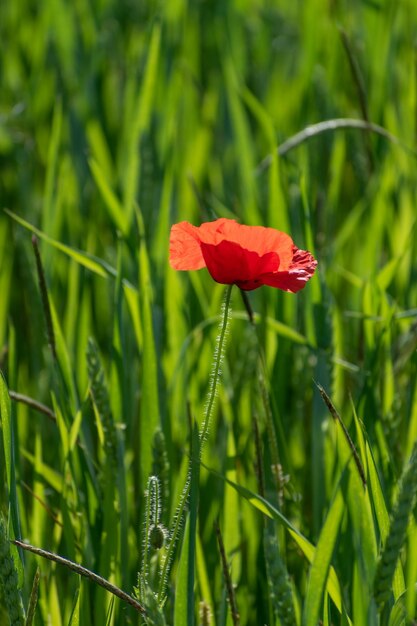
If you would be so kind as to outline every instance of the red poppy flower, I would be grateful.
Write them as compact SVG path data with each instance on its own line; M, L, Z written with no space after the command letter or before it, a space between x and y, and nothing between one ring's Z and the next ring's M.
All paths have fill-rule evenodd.
M314 273L317 262L309 252L297 248L289 235L272 228L241 225L234 220L223 218L211 222L207 222L198 227L184 221L172 226L170 238L170 265L177 270L195 270L206 267L215 281L224 284L235 284L242 289L251 290L266 285L295 293L304 287Z

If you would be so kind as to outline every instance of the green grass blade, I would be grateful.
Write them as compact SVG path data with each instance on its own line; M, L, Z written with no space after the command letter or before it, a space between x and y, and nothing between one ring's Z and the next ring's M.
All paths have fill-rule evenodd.
M81 265L102 277L112 276L116 277L116 270L104 261L85 252L78 250L67 245L63 244L49 236L19 216L5 208L5 211L9 216L26 229L35 234L40 238L67 255Z
M155 22L149 44L146 67L138 99L134 104L135 109L133 112L128 131L128 141L126 165L124 180L124 189L123 202L127 223L130 224L133 214L135 206L135 197L138 189L140 172L139 144L142 134L149 125L156 85L161 36L161 28L159 23Z
M190 608L188 602L189 598L188 593L188 585L190 562L189 564L190 550L190 518L188 514L185 525L184 538L182 546L180 558L179 562L175 597L174 620L174 626L190 626L193 624L193 620L189 613Z
M90 168L97 187L101 195L106 208L115 225L125 237L129 231L129 225L121 204L117 197L111 188L107 178L104 172L97 161L93 159L90 159Z
M61 138L63 115L62 99L58 98L54 110L48 154L47 162L48 164L46 176L42 217L42 229L49 233L54 234L54 221L56 214L54 210L54 188L56 183L58 164L58 156Z
M79 626L80 622L80 587L76 592L74 600L74 602L72 610L68 624L68 626Z
M1 371L0 371L0 409L1 427L3 443L3 450L6 472L7 487L8 491L11 526L9 533L11 538L17 537L21 537L19 506L16 486L17 482L15 462L15 452L14 429L10 399L6 382ZM23 570L22 563L18 555L16 550L11 550L17 571L20 585L23 579Z
M191 463L190 482L189 513L187 517L184 540L182 548L176 590L174 620L175 626L193 626L195 617L194 585L195 571L196 540L199 487L200 465L198 462ZM191 457L198 459L200 455L200 439L198 426L194 424L192 435Z
M39 567L37 567L34 578L30 595L27 612L25 626L32 626L35 614L37 604L38 600L38 596L40 577L40 571Z
M303 623L304 626L316 626L319 620L320 610L323 600L323 594L325 589L331 561L339 531L340 524L342 519L345 507L344 499L340 485L332 503L321 531L319 539L315 550L314 557L310 571L306 597L304 602Z
M140 307L142 318L142 334L143 340L141 390L140 427L141 484L145 487L147 479L151 472L152 462L152 444L155 431L159 424L160 417L159 413L158 368L154 335L152 309L152 289L149 260L145 241L143 237L139 250L139 263L140 273L139 277L140 291ZM143 236L143 225L142 218L138 214L139 228Z
M382 542L385 542L389 532L390 522L389 515L381 486L372 451L367 441L366 443L367 466L369 479L369 486L373 504ZM396 599L404 592L405 588L404 576L401 562L398 562L395 570L393 582L393 588L394 598Z

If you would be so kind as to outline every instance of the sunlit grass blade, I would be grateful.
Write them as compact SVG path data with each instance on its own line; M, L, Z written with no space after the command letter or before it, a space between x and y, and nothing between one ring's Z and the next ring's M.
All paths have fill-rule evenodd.
M249 222L256 223L260 223L260 217L257 205L256 190L255 182L252 174L254 170L253 153L251 141L250 129L244 108L240 99L238 89L238 76L234 67L231 56L226 56L224 64L225 80L227 91L228 105L230 110L230 114L236 139L236 148L239 152L238 164L240 169L240 175L242 191L245 198L245 212Z
M123 204L126 215L127 224L130 224L134 213L135 205L135 198L138 188L140 177L140 169L139 144L142 135L150 121L152 104L155 92L161 36L161 28L159 23L155 22L151 33L149 45L147 49L147 58L146 67L137 99L134 98L134 108L132 112L132 117L129 121L127 141L128 140L126 163L123 179Z
M63 107L61 98L58 98L55 105L50 138L47 161L48 165L45 183L44 199L42 215L42 229L51 235L54 235L54 224L57 212L54 209L54 197L57 174L59 163L58 156L61 139L63 119Z
M197 533L196 550L196 570L198 585L200 592L200 604L204 605L202 612L205 617L210 620L210 626L216 626L215 616L213 612L213 606L212 591L208 575L207 565L200 536Z
M112 276L116 277L116 270L104 261L86 252L73 248L54 239L43 232L16 214L6 209L3 210L14 220L22 226L37 236L76 261L76 262L102 277Z
M142 217L138 212L138 225L142 239L139 250L139 271L140 299L139 304L142 322L142 333L143 341L141 383L140 424L139 428L140 434L141 482L144 488L147 478L151 474L152 460L152 443L155 432L160 423L160 417L158 383L158 368L153 323L152 300L152 288L149 259L144 234Z
M188 583L190 567L193 568L189 561L190 555L190 519L188 516L185 525L184 536L179 563L179 569L178 573L175 598L174 621L174 626L191 626L194 622L194 614L189 612L195 607L189 605Z
M408 615L411 618L416 614L417 589L415 583L417 579L417 525L411 517L408 540L408 555L406 573L407 586L406 589L406 604ZM396 581L394 577L394 586Z
M127 217L120 202L110 186L108 180L98 162L91 158L90 162L90 166L94 179L102 197L108 212L115 224L115 225L121 232L125 236L129 233L129 225Z
M390 613L388 626L407 626L409 623L405 603L405 598L402 594L396 601L392 608Z
M385 542L389 532L390 522L389 515L381 486L379 477L371 449L367 441L366 446L367 464L369 480L369 487L377 522L378 523L381 541ZM398 562L394 575L393 586L394 597L397 598L405 591L404 577L401 562Z
M0 292L3 296L0 300L0 350L5 339L8 313L8 305L10 297L10 288L12 283L13 271L13 257L10 253L10 247L9 243L10 239L9 225L5 223L0 224L0 265L1 269L0 276Z
M310 571L307 592L304 603L303 620L303 626L315 626L319 620L320 611L323 601L323 594L326 587L326 582L333 553L337 539L341 522L345 508L345 503L341 487L339 486L324 523L315 549L314 556Z
M77 589L74 600L73 606L68 624L68 626L79 626L80 622L80 589Z

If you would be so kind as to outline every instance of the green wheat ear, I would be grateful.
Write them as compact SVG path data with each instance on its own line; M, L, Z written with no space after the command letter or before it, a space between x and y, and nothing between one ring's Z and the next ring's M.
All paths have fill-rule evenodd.
M118 457L117 434L111 410L108 390L106 382L104 370L102 365L98 348L93 338L88 338L87 353L87 363L91 397L94 405L100 417L104 434L104 445L106 455L114 467L118 467Z
M270 596L275 614L279 619L282 626L296 626L296 621L291 585L287 570L280 554L278 540L276 533L275 524L267 522L264 529L264 547L268 584Z
M403 471L399 487L398 496L392 512L389 532L384 546L379 559L375 577L374 588L374 595L377 603L381 608L389 597L396 565L400 552L405 540L409 517L411 511L413 507L417 490L417 442L416 440L410 458Z
M21 595L18 586L18 575L16 569L10 550L10 546L7 534L6 523L4 517L0 514L0 584L2 588L5 605L10 621L11 626L22 626L25 622L25 618Z

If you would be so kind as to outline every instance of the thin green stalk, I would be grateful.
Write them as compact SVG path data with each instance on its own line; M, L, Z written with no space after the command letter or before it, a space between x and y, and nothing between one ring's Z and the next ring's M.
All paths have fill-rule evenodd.
M210 378L210 385L207 403L205 408L203 421L200 429L199 436L200 443L199 450L199 457L201 460L202 449L207 437L220 382L222 360L223 361L230 318L230 306L231 294L233 285L229 285L226 290L222 308L222 317L219 328L219 333L217 337L212 370ZM190 478L191 471L189 467L186 482L182 491L174 518L174 527L170 535L170 539L162 566L158 594L158 602L161 603L164 595L171 563L175 546L181 529L182 518L189 496L191 483Z
M379 125L359 119L343 118L327 120L306 127L282 143L276 150L276 154L281 157L311 138L325 132L331 132L336 130L349 129L353 129L366 130L377 134L383 137L392 143L399 146L412 156L416 156L416 151L403 143L400 139ZM270 167L273 161L273 155L270 154L264 158L256 168L254 174L258 175Z
M220 331L216 341L216 346L214 356L214 362L210 379L210 386L208 400L206 405L204 417L200 431L200 457L202 453L202 448L207 437L208 432L214 408L220 381L221 367L224 355L228 328L230 317L230 306L231 294L233 285L228 285L222 307L222 318L220 326Z

